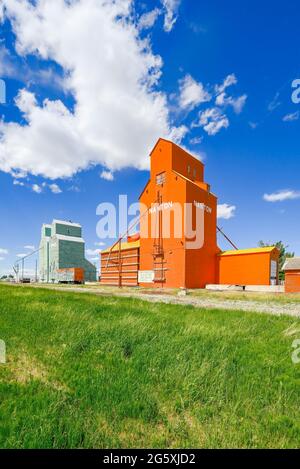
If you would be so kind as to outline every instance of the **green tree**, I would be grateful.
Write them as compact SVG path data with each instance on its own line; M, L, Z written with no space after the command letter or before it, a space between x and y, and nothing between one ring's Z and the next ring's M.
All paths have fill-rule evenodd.
M284 264L287 258L291 258L294 257L295 253L293 252L288 251L288 245L284 245L283 241L279 241L275 243L271 243L269 242L267 243L263 241L259 241L258 245L260 247L275 246L279 249L280 253L279 260L279 280L284 280L285 276L283 271L282 270Z

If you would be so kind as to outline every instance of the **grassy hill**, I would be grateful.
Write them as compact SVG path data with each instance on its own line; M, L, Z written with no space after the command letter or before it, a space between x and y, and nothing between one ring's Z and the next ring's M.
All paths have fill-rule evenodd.
M291 358L293 340L300 337L300 321L289 317L277 317L236 311L202 310L187 306L147 303L134 299L107 297L30 288L0 285L0 338L7 342L7 365L0 365L0 448L13 448L198 447L298 447L300 439L300 365L293 364Z

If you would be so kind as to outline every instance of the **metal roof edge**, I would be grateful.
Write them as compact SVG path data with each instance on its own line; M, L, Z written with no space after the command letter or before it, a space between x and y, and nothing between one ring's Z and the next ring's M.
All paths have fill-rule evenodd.
M222 257L234 255L254 254L258 254L269 253L277 249L277 250L279 249L275 246L271 246L267 247L262 247L245 249L233 250L225 251L218 254L218 256Z

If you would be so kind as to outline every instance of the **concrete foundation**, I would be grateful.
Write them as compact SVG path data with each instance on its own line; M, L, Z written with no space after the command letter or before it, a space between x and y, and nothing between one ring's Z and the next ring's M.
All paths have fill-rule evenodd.
M274 285L276 286L266 285L245 285L247 286L240 285L210 284L205 286L207 290L216 291L242 291L251 292L274 293L284 293L285 289L284 290L284 286Z

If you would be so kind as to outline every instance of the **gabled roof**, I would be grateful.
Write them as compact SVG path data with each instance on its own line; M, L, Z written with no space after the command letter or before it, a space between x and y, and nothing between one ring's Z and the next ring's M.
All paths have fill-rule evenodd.
M219 256L227 256L238 255L249 254L270 253L276 249L277 249L276 246L270 246L268 247L254 248L239 250L231 250L220 253Z
M293 257L295 258L290 258L286 260L283 266L282 270L286 271L295 270L300 270L300 257Z
M163 141L168 143L178 148L186 153L191 157L198 161L198 162L204 166L204 163L196 157L190 153L187 149L184 148L179 145L178 145L170 140L163 138L159 138L153 148L150 153L150 157L156 148L160 141Z
M53 224L62 224L62 225L78 227L82 228L82 226L80 224L71 222L70 221L66 221L55 219L53 220Z
M153 148L150 152L150 157L159 143L160 141L164 141L173 145L175 144L171 141L164 138L159 138L155 144Z

